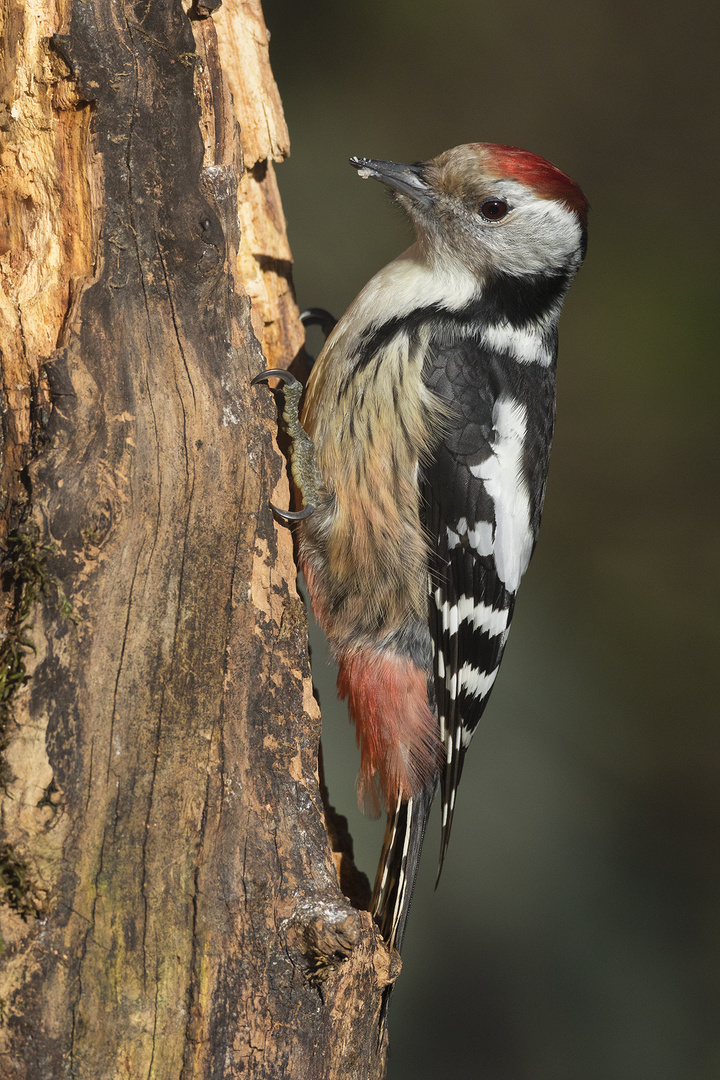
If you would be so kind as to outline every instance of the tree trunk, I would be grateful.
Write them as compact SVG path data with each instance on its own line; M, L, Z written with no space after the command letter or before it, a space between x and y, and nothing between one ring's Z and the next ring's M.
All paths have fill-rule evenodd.
M267 36L258 0L235 0L214 11L216 0L187 13L173 0L0 0L6 50L0 119L4 238L0 252L3 382L2 539L5 630L0 643L0 720L2 727L0 1078L143 1078L278 1077L322 1079L383 1076L386 1045L377 1035L381 996L397 969L367 914L343 898L336 870L345 856L331 853L316 769L320 721L308 671L305 611L295 591L291 536L274 523L267 503L288 504L285 469L274 442L275 413L269 393L249 387L263 364L288 366L303 344L290 284L289 253L272 164L287 154L287 135L267 56Z

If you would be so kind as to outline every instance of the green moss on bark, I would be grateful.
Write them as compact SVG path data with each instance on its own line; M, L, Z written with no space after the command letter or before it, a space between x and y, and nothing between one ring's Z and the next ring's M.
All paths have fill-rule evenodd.
M10 597L9 613L0 644L0 756L7 746L7 728L14 696L27 681L26 657L36 649L29 633L33 630L29 618L33 605L42 596L51 598L60 614L74 622L79 621L59 581L47 568L48 558L58 553L55 544L44 543L30 531L13 533L8 537L6 554L3 567L3 583L5 594ZM0 757L0 786L4 787L7 779L3 761Z
M28 917L39 917L42 913L42 902L37 898L35 884L26 861L19 856L12 845L6 842L0 844L0 903L15 911L26 921Z

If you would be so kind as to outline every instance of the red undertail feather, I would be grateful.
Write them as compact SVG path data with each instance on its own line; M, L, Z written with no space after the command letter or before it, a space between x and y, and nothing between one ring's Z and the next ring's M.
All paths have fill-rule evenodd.
M426 676L409 658L366 648L346 653L340 659L338 690L340 697L348 700L349 711L356 727L358 744L361 749L361 769L358 781L358 798L367 808L377 813L379 809L378 788L388 812L393 811L401 800L417 795L437 772L441 749L437 722L428 704Z

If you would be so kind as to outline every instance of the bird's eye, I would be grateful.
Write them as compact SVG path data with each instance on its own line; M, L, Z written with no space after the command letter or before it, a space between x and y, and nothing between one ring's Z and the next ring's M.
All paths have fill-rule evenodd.
M509 210L508 204L502 200L498 199L487 199L479 207L479 214L487 221L494 222L499 221L506 216Z

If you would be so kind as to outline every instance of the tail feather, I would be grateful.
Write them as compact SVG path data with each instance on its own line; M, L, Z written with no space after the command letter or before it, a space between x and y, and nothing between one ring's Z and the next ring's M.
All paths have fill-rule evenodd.
M401 950L408 915L418 869L425 831L437 784L434 778L418 794L399 804L388 816L386 830L372 898L372 910L376 923L389 947Z
M454 813L455 798L461 778L465 752L464 747L456 745L454 754L451 762L446 762L441 779L442 798L441 839L439 859L435 887L437 888L448 848L453 821Z

